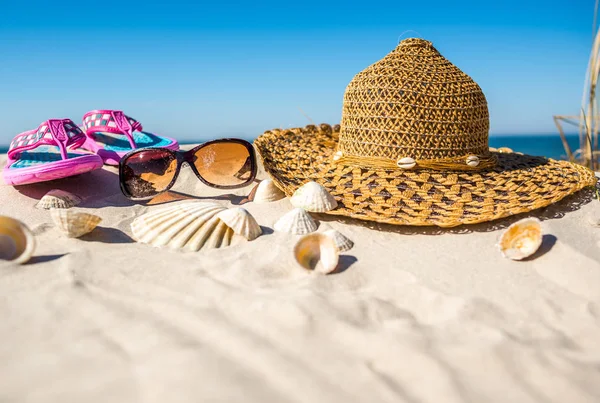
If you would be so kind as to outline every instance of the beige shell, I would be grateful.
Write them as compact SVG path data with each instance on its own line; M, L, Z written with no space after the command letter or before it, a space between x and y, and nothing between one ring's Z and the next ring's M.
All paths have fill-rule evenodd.
M235 207L224 210L218 213L216 216L218 218L234 231L235 234L240 235L250 241L255 239L262 234L262 230L255 219L246 209L239 207Z
M323 232L324 234L329 236L333 239L336 246L339 252L343 252L349 250L354 246L354 242L338 231L333 229Z
M274 225L274 230L281 232L286 232L298 235L304 235L315 231L318 226L312 217L302 208L295 208L281 217Z
M51 209L50 211L52 219L56 225L57 228L65 235L70 238L77 238L90 232L101 222L101 218L95 215L83 212L79 212L72 209Z
M255 189L254 194L253 201L257 203L264 203L276 201L285 198L285 194L277 187L271 179L265 179L258 184Z
M227 209L219 204L195 201L178 203L149 212L135 219L131 225L133 238L138 242L147 244L157 247L164 247L188 251L196 251L214 248L221 248L229 246L242 237L235 237L234 231L216 216Z
M81 203L82 199L78 196L74 194L58 189L54 189L45 194L36 205L35 207L39 209L44 209L48 210L53 208L62 209L67 209L76 206Z
M310 212L326 212L336 208L338 204L334 197L319 183L311 181L306 183L297 189L291 197L290 202L294 207L298 207Z
M332 237L329 236L324 233L315 233L304 236L300 239L295 246L294 251L294 255L297 262L306 269L321 274L327 274L333 272L337 266L339 257L338 250Z
M504 257L514 260L521 260L532 255L538 250L542 243L542 233L540 220L532 217L523 219L510 225L501 235L498 245Z
M475 167L479 165L480 161L479 157L478 157L474 155L471 155L466 158L466 163L468 166Z
M416 162L413 158L407 157L406 157L399 159L397 162L398 167L402 169L406 169L406 170L414 168L416 166Z
M18 220L7 216L0 216L0 260L9 261L13 263L21 264L27 262L31 257L35 249L36 243L34 236L27 226Z
M489 147L489 151L492 152L496 152L498 151L497 148L491 147Z
M505 147L501 147L497 149L497 152L504 153L513 153L513 150L511 148Z

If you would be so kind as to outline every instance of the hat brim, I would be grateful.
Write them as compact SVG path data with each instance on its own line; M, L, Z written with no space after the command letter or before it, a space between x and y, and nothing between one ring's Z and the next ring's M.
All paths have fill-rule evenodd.
M577 164L515 153L497 153L499 164L492 169L477 171L389 170L349 165L333 161L332 156L336 149L340 133L323 124L320 128L313 126L305 128L267 131L256 139L254 144L263 161L265 169L277 186L289 196L300 186L309 181L315 181L325 186L338 202L338 207L327 214L347 216L358 219L399 225L451 227L463 224L471 224L489 221L529 211L550 205L585 187L595 185L597 180L592 171Z

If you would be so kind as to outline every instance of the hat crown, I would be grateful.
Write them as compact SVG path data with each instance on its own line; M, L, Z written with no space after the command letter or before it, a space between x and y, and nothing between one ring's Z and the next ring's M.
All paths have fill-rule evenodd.
M344 155L362 157L382 157L397 161L403 158L411 158L415 160L441 160L472 155L489 155L488 143L489 117L486 98L478 85L467 75L441 55L428 40L410 38L402 41L391 53L356 75L345 90L338 150Z

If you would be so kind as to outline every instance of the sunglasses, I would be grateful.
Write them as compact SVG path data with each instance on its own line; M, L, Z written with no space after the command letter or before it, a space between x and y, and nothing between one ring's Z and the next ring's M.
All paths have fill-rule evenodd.
M249 142L239 139L219 139L202 144L188 151L175 151L164 148L144 148L134 150L128 153L119 161L119 178L121 190L126 197L135 200L147 200L169 190L175 183L183 163L188 163L194 173L200 181L211 187L221 189L233 189L243 187L251 183L256 177L257 167L254 149Z

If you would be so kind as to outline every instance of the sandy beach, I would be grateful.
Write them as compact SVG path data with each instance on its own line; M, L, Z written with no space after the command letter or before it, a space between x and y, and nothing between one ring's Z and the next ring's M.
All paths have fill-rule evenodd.
M0 402L8 402L357 402L555 402L600 402L600 229L587 223L600 206L587 190L529 215L540 217L545 235L541 249L528 261L516 262L503 258L495 245L501 230L524 215L487 224L446 229L389 226L317 214L321 230L334 227L355 242L354 248L342 254L337 273L325 276L305 271L294 261L292 250L297 236L272 231L274 222L292 207L287 199L267 204L243 203L263 228L263 237L237 246L194 253L180 253L133 242L130 224L135 217L160 206L135 204L120 193L117 170L109 167L73 178L19 187L0 186L0 214L20 219L32 229L39 243L34 258L24 266L0 263ZM80 208L103 217L99 228L79 239L66 239L54 228L48 211L33 208L40 197L53 188L67 190L85 198ZM198 181L188 168L184 168L173 190L228 206L241 204L251 188L229 192L210 189Z

